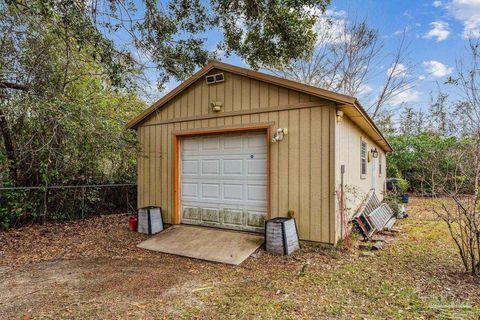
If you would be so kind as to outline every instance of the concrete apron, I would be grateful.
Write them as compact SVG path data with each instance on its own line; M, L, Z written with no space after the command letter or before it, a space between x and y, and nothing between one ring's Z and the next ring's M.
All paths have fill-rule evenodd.
M227 230L193 226L181 225L175 225L160 233L140 243L137 247L145 249L203 260L235 265L239 265L262 245L264 241L263 235Z

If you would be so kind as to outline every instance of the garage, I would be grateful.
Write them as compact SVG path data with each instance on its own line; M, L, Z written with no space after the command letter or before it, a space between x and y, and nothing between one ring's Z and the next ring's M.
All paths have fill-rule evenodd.
M300 239L335 244L347 229L343 227L338 193L343 183L353 193L346 197L346 208L351 211L358 207L373 185L377 187L381 199L381 187L385 179L384 169L368 160L375 150L381 160L392 149L355 98L220 62L214 60L129 122L126 127L137 130L140 150L137 163L138 207L155 206L162 208L162 217L166 225L191 225L264 233L265 219L290 216L295 218ZM361 172L361 159L367 159L366 172Z
M243 132L187 136L180 139L179 170L180 190L180 223L207 226L246 231L263 232L268 210L267 194L268 190L267 157L267 135L265 131Z

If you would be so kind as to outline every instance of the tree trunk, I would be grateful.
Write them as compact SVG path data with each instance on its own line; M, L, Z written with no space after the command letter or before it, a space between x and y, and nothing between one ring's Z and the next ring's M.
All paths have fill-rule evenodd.
M15 153L15 149L12 138L12 134L7 122L4 110L2 104L5 103L6 96L5 89L7 89L26 92L30 92L30 87L27 85L19 83L14 83L6 81L0 81L0 133L2 136L6 153L7 159L9 163L9 175L12 182L16 185L18 181L18 174L17 162Z
M2 136L7 158L9 165L9 175L12 182L16 184L17 182L17 164L16 160L14 144L13 143L11 131L8 125L5 114L2 108L0 106L0 132ZM0 91L0 104L4 97Z

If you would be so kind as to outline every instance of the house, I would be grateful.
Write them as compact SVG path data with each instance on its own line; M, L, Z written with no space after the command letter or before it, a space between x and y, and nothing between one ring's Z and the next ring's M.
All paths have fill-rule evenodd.
M385 183L385 154L393 150L380 131L355 98L231 65L213 61L129 122L126 127L137 130L142 152L138 159L138 207L161 206L166 224L191 224L263 233L265 220L279 216L294 215L301 239L334 244L342 237L341 198L338 194L343 180L347 208L351 211L358 206L370 189L374 188L381 199Z

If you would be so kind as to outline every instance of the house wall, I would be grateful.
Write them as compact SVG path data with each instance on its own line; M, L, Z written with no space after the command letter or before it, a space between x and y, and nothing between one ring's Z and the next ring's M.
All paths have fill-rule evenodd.
M332 102L246 77L225 72L225 82L207 86L203 77L194 83L142 122L138 128L138 135L142 151L138 159L138 207L153 205L162 207L167 223L174 223L174 150L173 133L181 131L222 128L255 124L269 124L272 137L276 128L288 128L289 132L283 141L270 144L270 217L285 216L289 210L293 210L297 223L301 239L332 243L338 238L336 231L334 182L335 156L335 108ZM218 114L211 111L208 104L213 101L223 101L223 110ZM212 69L211 74L218 72Z
M343 116L343 121L336 123L336 145L335 176L335 188L338 190L341 184L341 164L345 165L344 186L347 212L350 218L354 214L372 186L373 157L367 164L367 171L365 178L361 178L360 161L361 138L367 143L367 156L373 148L377 148L379 155L375 171L376 179L376 193L379 199L382 200L385 187L386 173L386 161L385 152L356 125L347 116ZM382 161L382 172L380 175L378 168L379 161ZM340 214L335 215L338 218L337 227L341 227L340 218ZM336 203L337 211L339 211L339 207L338 198ZM339 229L336 234L342 234Z

